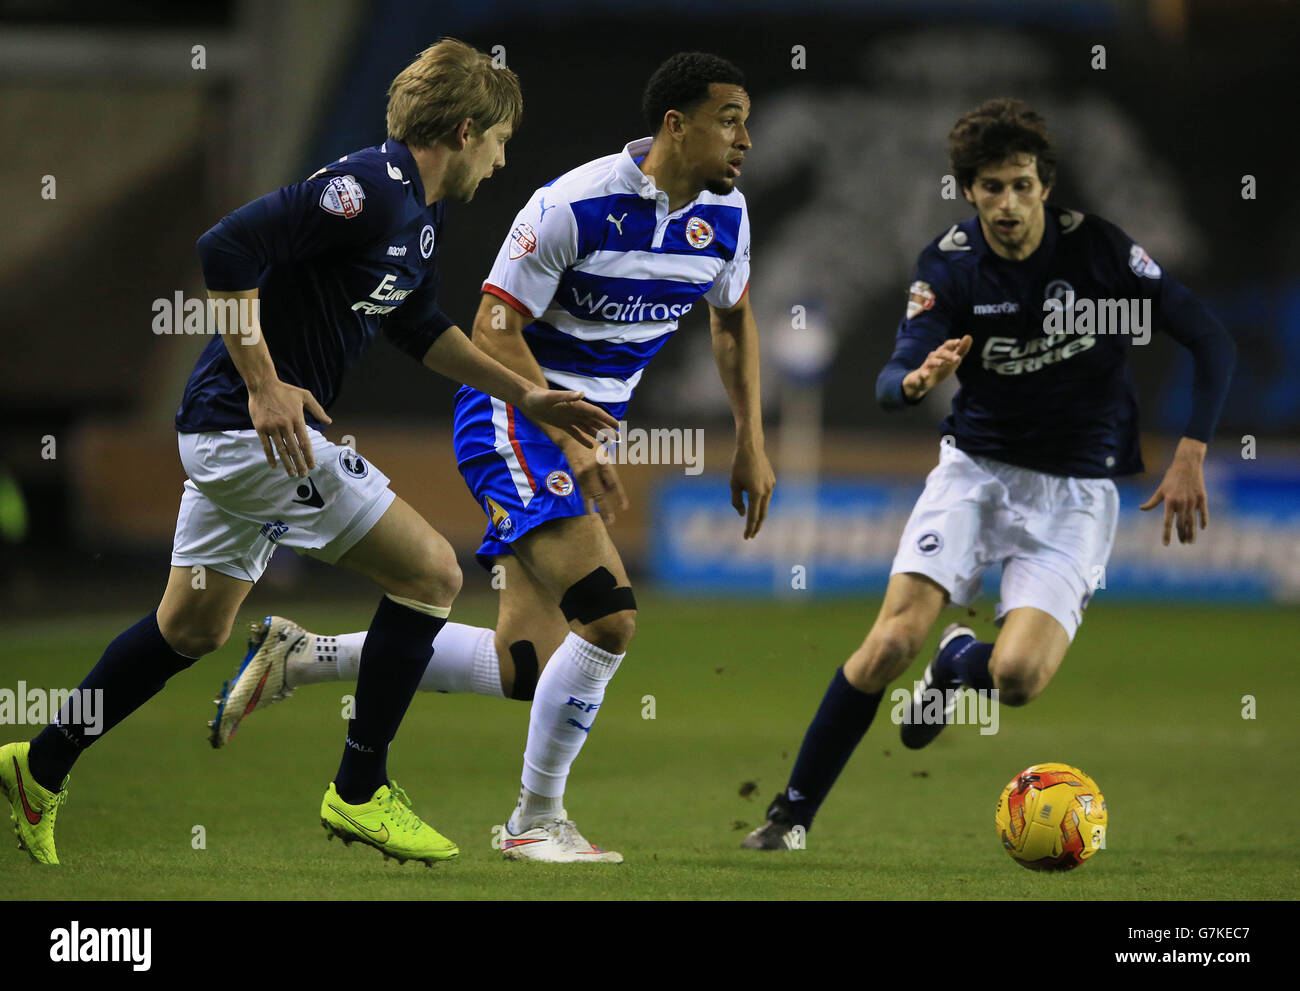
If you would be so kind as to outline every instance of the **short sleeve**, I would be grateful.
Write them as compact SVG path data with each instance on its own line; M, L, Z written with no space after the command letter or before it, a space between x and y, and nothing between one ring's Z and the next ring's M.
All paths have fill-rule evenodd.
M750 225L747 208L742 201L740 220L735 250L733 256L704 297L709 305L718 309L729 309L735 306L743 296L750 279L750 264L751 244Z
M540 316L551 304L564 271L577 260L578 239L576 219L569 204L561 201L540 210L531 201L518 213L509 234L502 244L482 291L495 295L529 318ZM538 191L544 196L548 190Z
M273 264L310 259L337 248L369 242L380 237L391 228L397 205L391 184L375 184L360 170L357 174L322 171L304 181L272 192L230 213L200 238L197 246L207 288L216 291L238 291L255 288L263 272Z

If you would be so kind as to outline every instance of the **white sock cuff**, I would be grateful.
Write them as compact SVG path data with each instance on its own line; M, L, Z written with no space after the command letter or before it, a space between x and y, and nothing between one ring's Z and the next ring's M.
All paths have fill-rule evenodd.
M483 629L475 645L472 666L471 681L473 693L487 697L505 698L500 675L500 667L495 642L495 635L493 629Z
M445 619L449 616L451 607L441 607L421 602L417 600L394 595L390 593L385 593L386 597L397 604L418 612L437 618Z
M615 654L606 651L590 643L572 631L566 637L565 643L572 652L573 661L578 670L587 676L602 682L610 680L626 655L625 653Z
M361 652L363 648L366 635L365 630L355 633L339 635L335 639L338 647L336 664L338 681L355 681L358 677Z

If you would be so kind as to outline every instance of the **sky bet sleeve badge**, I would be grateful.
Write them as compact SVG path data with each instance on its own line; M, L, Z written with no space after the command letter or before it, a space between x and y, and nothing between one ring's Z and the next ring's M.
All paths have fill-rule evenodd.
M364 191L354 177L346 175L331 178L321 195L320 206L327 212L350 219L358 215L363 210Z
M914 281L909 288L909 296L906 317L909 321L925 310L932 308L935 302L935 297L931 288L925 281Z
M1129 265L1133 272L1139 276L1154 279L1159 279L1162 273L1159 265L1138 245L1134 244L1130 249L1129 258Z

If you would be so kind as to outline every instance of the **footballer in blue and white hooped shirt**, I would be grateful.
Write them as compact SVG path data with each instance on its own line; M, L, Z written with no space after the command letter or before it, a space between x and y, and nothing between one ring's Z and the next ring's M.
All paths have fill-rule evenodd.
M558 388L577 390L621 420L648 364L677 328L678 321L701 301L722 310L734 308L745 294L749 277L749 225L743 193L702 191L685 206L671 211L668 196L639 168L654 140L648 137L629 143L621 152L584 164L536 191L517 215L482 290L526 319L521 335L546 381ZM527 430L505 404L468 387L457 396L456 456L476 497L489 515L489 528L479 552L480 560L511 553L509 543L547 519L587 512L578 486L545 484L557 471L568 472L562 454L542 431Z
M651 74L641 107L653 138L634 142L621 152L582 166L536 191L513 224L487 283L474 324L473 342L501 364L537 384L570 382L605 412L621 417L646 365L692 306L708 305L714 354L737 429L731 468L731 500L750 539L763 525L775 481L764 448L760 400L758 333L748 294L749 232L743 197L733 187L750 144L746 123L750 106L740 70L722 58L698 52L673 55ZM563 806L567 778L635 631L636 604L625 568L606 528L626 503L615 467L559 429L542 428L517 407L465 388L455 402L454 440L459 468L491 523L479 559L493 568L500 609L495 630L449 622L429 646L420 690L446 693L467 692L532 702L518 805L492 841L506 858L565 863L618 863L623 857L584 839ZM279 619L296 641L285 664L287 685L357 678L367 633L319 636Z
M649 362L693 307L708 305L716 360L738 430L731 477L732 501L750 538L762 527L774 482L764 449L759 398L758 332L748 297L750 234L744 197L734 186L750 144L746 123L750 106L740 70L718 56L685 52L670 58L650 77L641 107L653 136L632 142L619 152L580 166L535 191L514 220L487 279L474 328L474 343L527 378L577 391L621 420ZM562 808L567 777L635 629L636 605L625 569L605 527L626 504L614 465L475 389L458 392L453 431L458 466L489 522L478 559L503 577L497 630L479 633L484 656L499 661L503 692L533 701L518 805L501 833L501 850L509 858L570 862L622 860L584 841Z
M733 188L722 195L705 189L688 206L669 213L666 196L638 167L652 145L651 137L629 143L621 152L583 165L537 190L517 216L482 289L531 318L523 334L547 381L583 391L587 400L600 403L621 418L648 363L677 328L678 321L702 299L714 308L731 309L742 297L749 280L749 223L743 193Z

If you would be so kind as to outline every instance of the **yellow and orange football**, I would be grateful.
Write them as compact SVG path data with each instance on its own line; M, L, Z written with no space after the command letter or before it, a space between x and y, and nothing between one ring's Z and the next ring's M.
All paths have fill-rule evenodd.
M1105 844L1107 813L1105 799L1095 782L1080 769L1061 763L1045 763L1031 766L1016 776L1004 789L997 804L995 823L1003 846L1016 862L1029 869L1044 871L1067 871L1088 862Z

